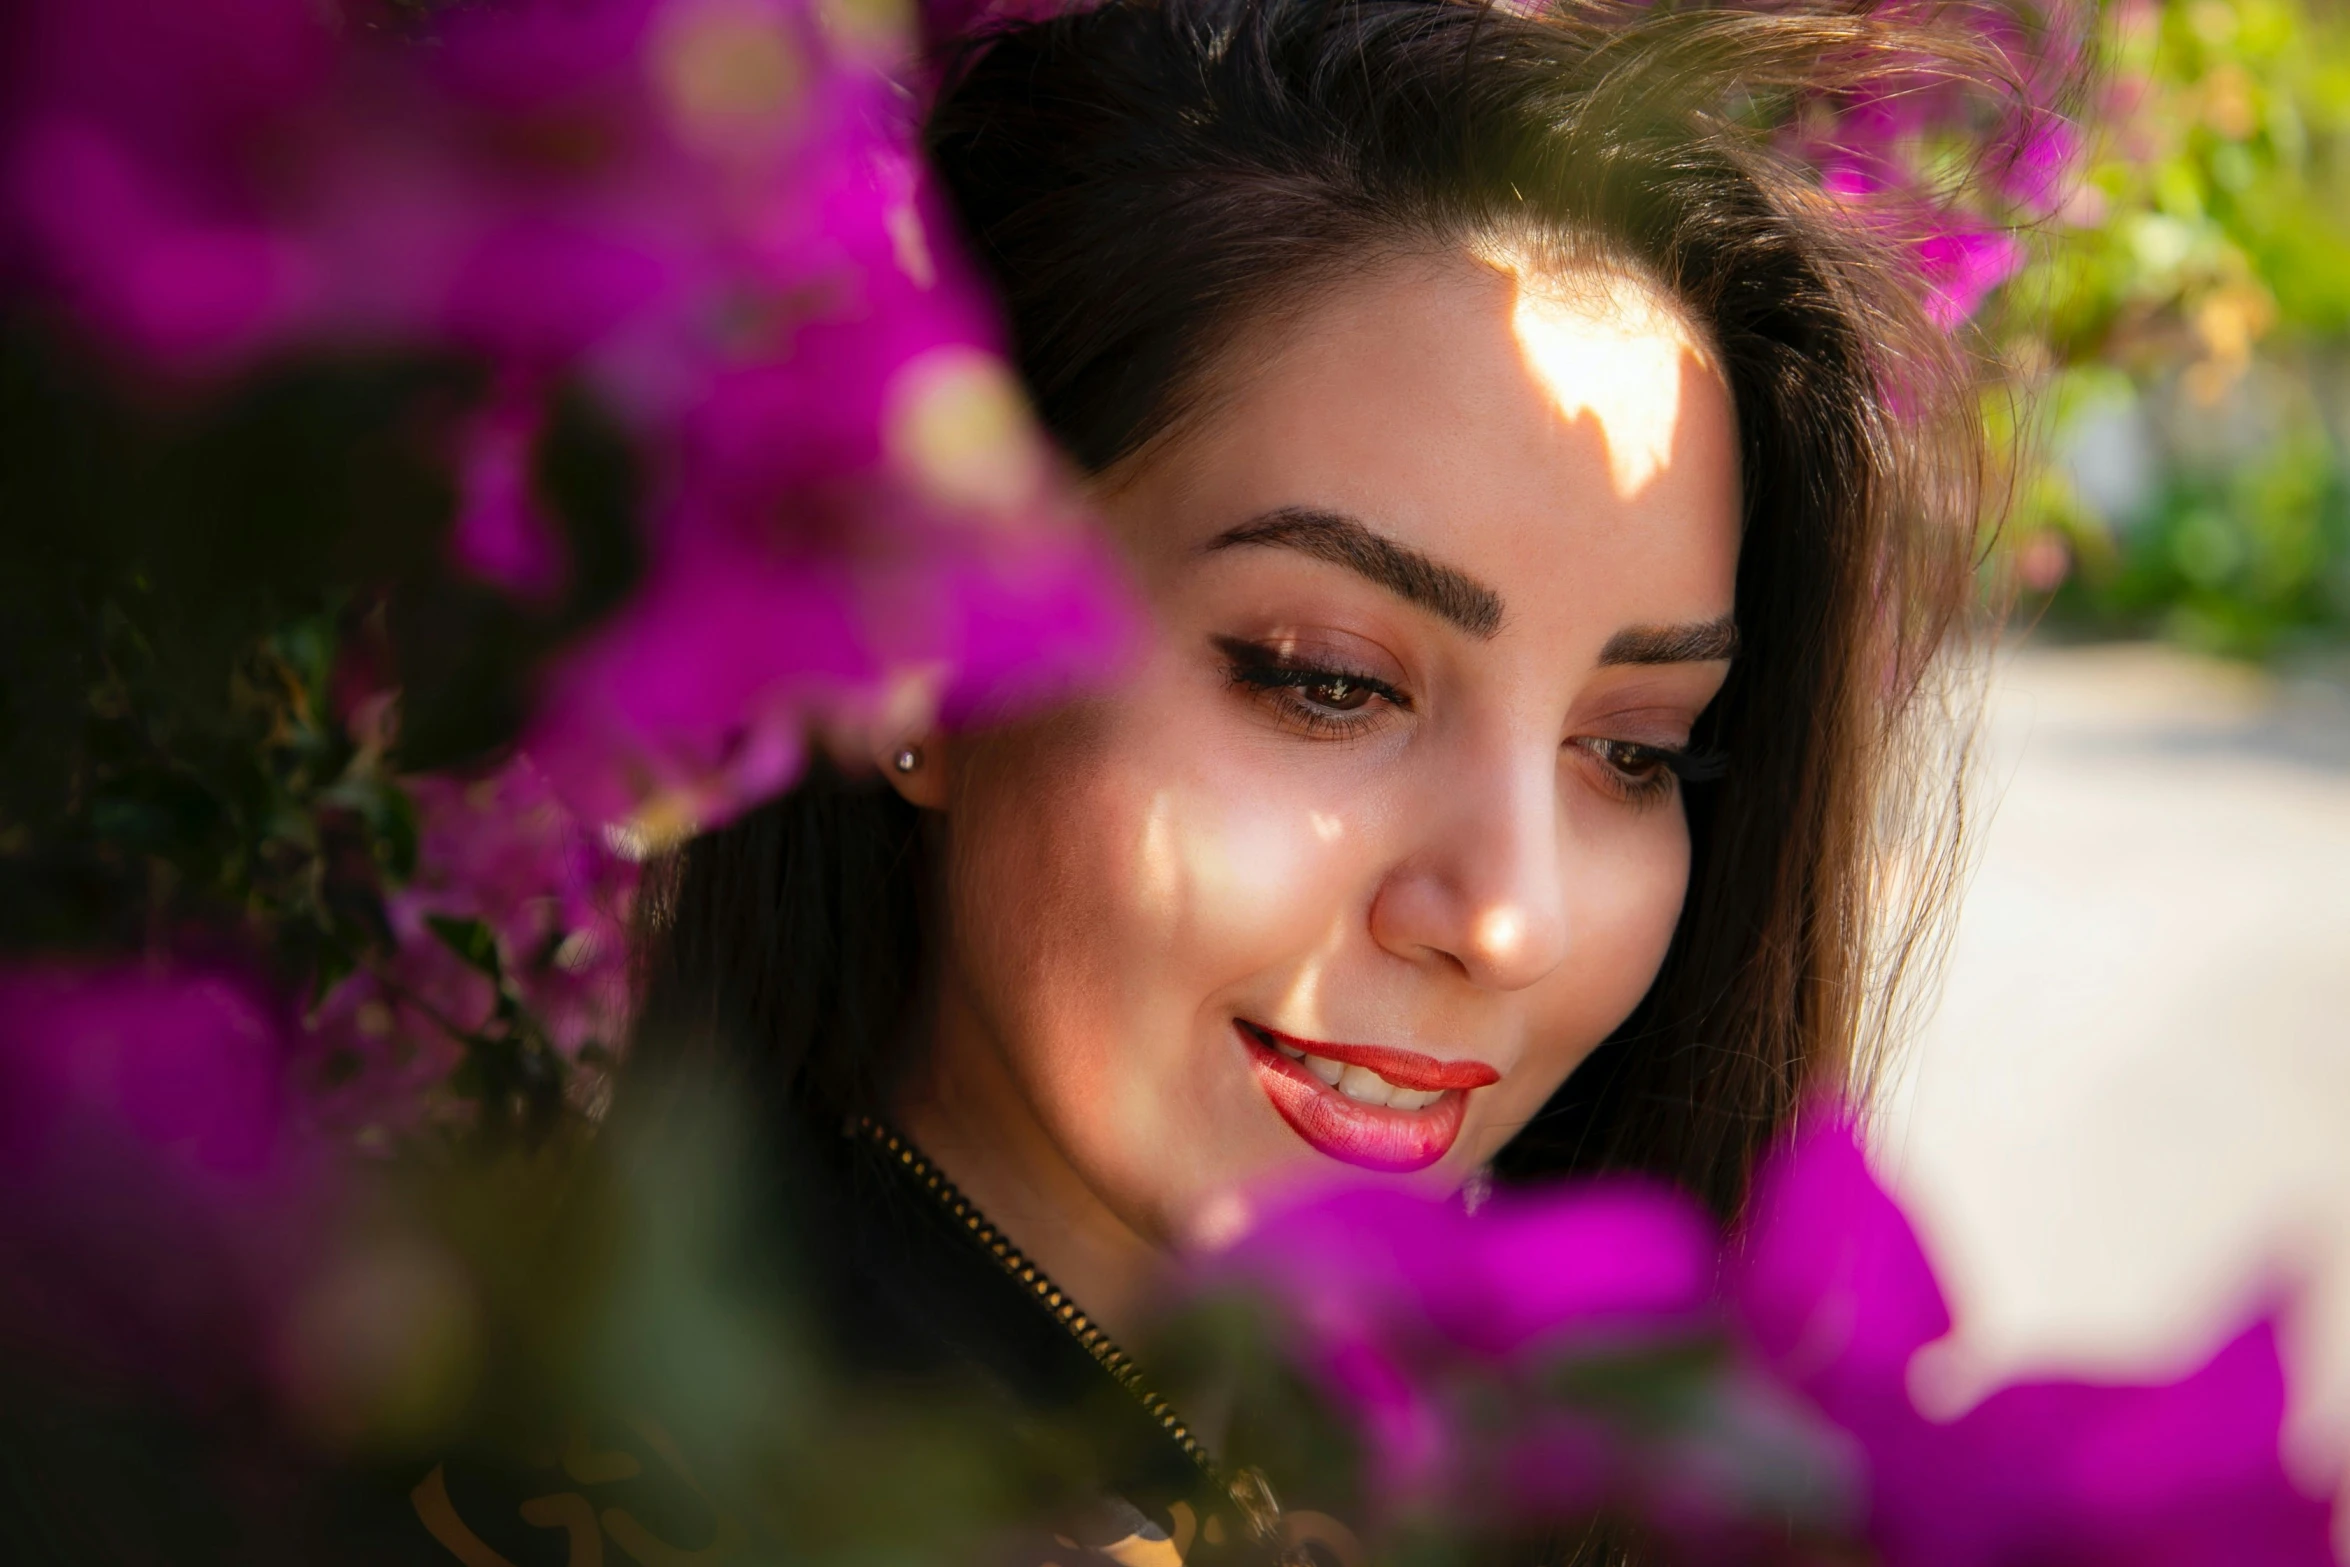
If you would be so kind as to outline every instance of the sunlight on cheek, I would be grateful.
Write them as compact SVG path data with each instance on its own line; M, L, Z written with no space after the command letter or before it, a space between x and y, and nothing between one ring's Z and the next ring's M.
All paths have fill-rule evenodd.
M1321 983L1326 965L1326 955L1318 954L1301 966L1295 978L1278 1000L1273 1020L1287 1031L1320 1037L1329 1032L1328 1021L1321 1013Z
M1172 923L1182 903L1181 865L1176 844L1176 830L1172 821L1172 801L1168 790L1155 792L1144 815L1136 850L1135 901L1144 914L1157 922Z
M1564 299L1522 287L1512 312L1513 329L1528 367L1548 391L1568 424L1594 423L1604 445L1616 495L1629 501L1645 490L1669 466L1681 419L1684 375L1694 354L1680 325L1637 290L1614 289L1605 297L1605 318L1596 312L1603 302Z
M1274 1002L1274 1013L1258 1018L1297 1035L1338 1040L1364 1039L1373 1022L1359 1010L1363 997L1354 986L1325 984L1333 969L1345 962L1354 933L1343 901L1337 906L1321 906L1315 911L1328 921L1324 934L1297 963L1294 974Z
M1313 850L1331 839L1317 827L1286 811L1260 813L1249 800L1198 799L1172 817L1174 853L1191 914L1209 930L1263 932L1264 921L1279 917L1316 878Z
M1184 933L1219 945L1241 942L1253 950L1280 938L1282 925L1292 914L1301 890L1317 884L1317 855L1344 835L1341 820L1324 812L1259 814L1211 799L1190 798L1176 789L1160 789L1151 794L1131 843L1131 907L1159 941Z

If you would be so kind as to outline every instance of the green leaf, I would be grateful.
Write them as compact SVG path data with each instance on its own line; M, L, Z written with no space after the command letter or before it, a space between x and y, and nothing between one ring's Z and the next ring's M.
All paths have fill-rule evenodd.
M373 822L378 834L378 851L387 874L395 883L404 883L415 875L419 851L419 828L414 802L408 793L396 784L386 782L381 790L381 818Z
M502 985L502 967L495 937L485 923L478 919L462 919L439 915L426 915L426 924L443 944L469 965Z

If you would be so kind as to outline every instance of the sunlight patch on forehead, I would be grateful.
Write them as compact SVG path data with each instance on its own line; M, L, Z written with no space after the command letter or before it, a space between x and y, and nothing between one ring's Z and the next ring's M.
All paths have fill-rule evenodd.
M1614 269L1580 269L1562 276L1537 274L1503 263L1516 285L1511 324L1527 367L1571 426L1590 422L1605 447L1614 492L1623 500L1637 499L1671 464L1682 433L1685 394L1696 376L1717 377L1710 356L1683 317L1644 279Z

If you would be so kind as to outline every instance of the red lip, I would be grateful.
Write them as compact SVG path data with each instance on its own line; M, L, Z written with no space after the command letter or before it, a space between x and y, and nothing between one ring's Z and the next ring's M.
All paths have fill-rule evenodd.
M1297 1039L1238 1020L1235 1026L1269 1101L1297 1136L1327 1156L1358 1167L1393 1173L1416 1172L1441 1160L1460 1135L1469 1090L1499 1081L1499 1072L1480 1062L1448 1062L1391 1047L1329 1045ZM1442 1093L1433 1103L1413 1111L1360 1104L1327 1085L1267 1041L1277 1042L1341 1063L1366 1067L1400 1086Z
M1419 1091L1480 1088L1500 1080L1499 1070L1477 1061L1444 1061L1412 1051L1391 1047L1325 1043L1288 1035L1255 1023L1245 1023L1242 1028L1272 1041L1346 1065L1359 1065L1400 1086Z

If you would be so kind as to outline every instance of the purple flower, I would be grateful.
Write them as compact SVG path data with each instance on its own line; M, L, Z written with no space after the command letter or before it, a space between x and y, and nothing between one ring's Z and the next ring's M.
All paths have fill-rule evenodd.
M1774 1157L1762 1174L1728 1288L1736 1318L1759 1359L1855 1439L1867 1471L1869 1539L1892 1567L2018 1567L2050 1561L2154 1567L2186 1563L2329 1564L2328 1503L2304 1494L2287 1475L2279 1450L2285 1390L2271 1325L2259 1322L2185 1379L2133 1387L2050 1381L2006 1386L1952 1421L1921 1415L1908 1395L1907 1368L1918 1350L1950 1330L1945 1300L1905 1217L1870 1175L1848 1128L1830 1114Z
M415 1435L415 1421L448 1415L470 1388L476 1310L473 1286L412 1203L308 1127L287 1087L296 1039L288 1008L247 977L219 970L129 965L23 967L0 974L0 1356L17 1413L35 1422L66 1414L74 1430L135 1433L157 1422L204 1434L178 1458L189 1493L270 1510L246 1521L264 1530L284 1522L285 1482L299 1482L312 1455L376 1437ZM59 1451L52 1482L119 1481L118 1455L100 1452L94 1465ZM125 1493L110 1504L138 1508L143 1498Z
M2216 1561L2319 1567L2328 1562L2328 1505L2295 1487L2280 1458L2284 1389L2271 1326L2257 1324L2187 1378L2123 1387L2052 1381L2004 1387L1955 1421L1929 1419L1910 1400L1910 1361L1952 1326L1940 1289L1901 1211L1873 1180L1847 1126L1830 1111L1766 1162L1739 1245L1726 1255L1692 1207L1658 1190L1603 1182L1502 1196L1477 1214L1386 1188L1357 1189L1277 1212L1207 1268L1210 1284L1247 1289L1271 1305L1288 1354L1363 1437L1370 1525L1433 1517L1455 1533L1619 1511L1706 1561L1844 1559L1861 1542L1889 1567L2028 1567L2041 1563L2148 1567Z
M19 7L9 39L19 100L0 116L0 235L12 228L28 259L86 316L128 349L172 370L202 370L238 361L289 331L315 305L321 281L299 241L272 208L267 172L251 157L259 144L289 131L332 73L333 39L316 10L295 0L200 0L158 12L127 0Z
M83 1391L117 1385L139 1399L162 1393L201 1404L221 1404L249 1393L266 1360L285 1301L307 1269L339 1190L335 1167L288 1113L287 1071L293 1042L286 1009L243 975L136 963L109 967L55 964L0 972L0 1334L19 1377L60 1375Z
M2012 233L1952 217L1916 241L1913 250L1927 287L1927 313L1939 325L1949 331L1971 318L1991 291L2016 273L2023 264L2022 246Z
M1990 291L2021 268L2024 251L2007 226L2015 207L2027 218L2043 218L2060 207L2077 172L2079 132L2057 108L2078 72L2081 45L2095 19L2069 0L2050 0L2007 9L1887 5L1878 16L1926 31L1968 26L1976 42L2004 64L1997 84L1972 82L1929 59L1895 54L1878 60L1872 80L1799 114L1788 128L1789 146L1818 170L1822 188L1844 203L1856 223L1898 245L1916 270L1928 316L1946 331L1959 327L1979 309ZM1953 188L1947 170L1978 164L1983 175Z
M6 182L24 238L70 278L66 292L127 347L171 370L200 370L243 358L258 344L280 334L314 297L318 280L300 246L265 224L205 213L184 200L130 149L98 127L61 117L23 130L7 150Z
M841 709L880 680L884 665L857 610L857 583L843 567L829 562L796 562L715 544L673 549L621 615L552 669L525 744L530 756L589 820L630 822L658 845L786 787L801 769L810 717Z
M1710 1228L1691 1206L1667 1193L1638 1185L1616 1184L1499 1196L1473 1217L1461 1205L1387 1188L1356 1188L1276 1213L1208 1266L1213 1285L1253 1289L1278 1307L1305 1371L1364 1432L1370 1469L1365 1488L1391 1513L1493 1497L1497 1482L1521 1488L1511 1502L1539 1511L1587 1504L1609 1488L1612 1467L1625 1457L1603 1426L1564 1409L1535 1409L1532 1431L1495 1430L1490 1407L1496 1397L1524 1399L1539 1368L1572 1351L1611 1352L1687 1333L1710 1301L1714 1246Z
M507 981L567 1054L591 1043L617 1048L628 1019L627 936L639 868L570 811L529 758L518 756L484 777L417 777L408 784L419 818L418 875L392 899L391 916L405 951L432 945L421 926L427 917L482 920L499 942Z
M813 725L858 722L921 689L962 717L1097 678L1123 645L1128 600L1004 362L992 301L958 256L915 149L914 112L893 72L912 71L912 36L796 0L530 0L441 10L425 43L322 24L308 0L188 0L159 19L122 0L35 0L17 37L34 94L0 121L0 227L36 282L65 300L129 361L185 375L234 371L266 355L379 351L467 355L486 366L491 391L454 452L456 565L529 601L560 594L567 562L530 483L548 394L584 390L618 424L645 473L645 583L636 600L553 659L525 743L560 789L593 820L669 829L713 823L790 783Z
M1345 1190L1312 1204L1278 1211L1214 1264L1219 1275L1244 1277L1273 1290L1302 1322L1334 1337L1386 1340L1447 1359L1503 1362L1595 1328L1687 1318L1709 1303L1714 1265L1712 1231L1690 1204L1664 1191L1637 1184L1612 1183L1525 1194L1502 1192L1473 1216L1460 1204L1379 1186Z
M2073 122L2047 109L2034 109L2021 114L2004 147L1995 149L2004 159L1998 170L2001 189L2009 198L2037 216L2048 216L2062 207L2081 165L2082 141L2080 130Z
M279 1151L288 1038L284 1016L249 984L228 975L128 968L105 971L52 967L0 973L0 1160L23 1170L39 1163L51 1137L69 1123L103 1123L175 1167L207 1177L243 1178L268 1169Z
M511 998L545 1029L548 1043L570 1058L592 1044L613 1052L622 1045L631 1012L627 937L639 867L569 808L530 758L519 756L479 776L429 775L405 780L418 820L417 872L386 904L395 946L333 990L309 1020L312 1054L332 1057L343 1086L317 1100L318 1112L333 1123L398 1121L426 1109L419 1099L463 1058L462 1038L497 1028L500 998ZM458 953L434 926L476 921L495 939L500 959L496 980Z
M903 155L873 145L841 160L760 231L764 253L839 284L834 304L793 328L787 348L718 367L681 421L674 488L656 522L657 555L638 599L553 666L524 746L582 812L598 821L629 820L660 838L720 821L796 777L811 727L855 727L920 677L948 719L978 718L1097 678L1127 645L1128 598L1103 542L1083 526L995 341L977 291L932 244L914 168Z
M478 413L464 443L458 512L452 534L452 551L459 567L526 600L548 600L560 592L567 565L561 540L533 494L533 457L546 412L537 388L525 377L512 375L487 408Z

